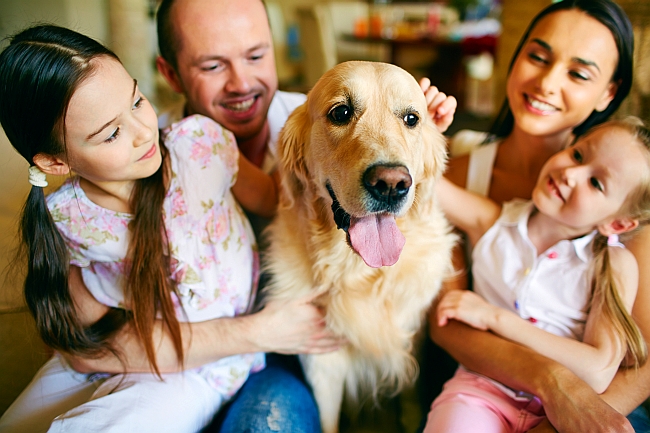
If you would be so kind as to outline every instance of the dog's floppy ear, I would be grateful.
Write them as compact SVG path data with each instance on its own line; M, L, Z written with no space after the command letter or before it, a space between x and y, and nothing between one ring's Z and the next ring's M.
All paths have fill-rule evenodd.
M308 108L308 104L306 101L304 104L295 109L289 117L279 135L278 148L278 154L281 167L282 187L286 193L282 195L289 201L285 204L290 206L294 203L294 198L298 196L305 190L308 180L308 173L304 158L306 141L310 131L310 125Z
M424 164L424 178L437 178L442 175L445 169L447 158L447 145L445 137L439 131L431 119L427 117L423 130L424 150L423 154Z

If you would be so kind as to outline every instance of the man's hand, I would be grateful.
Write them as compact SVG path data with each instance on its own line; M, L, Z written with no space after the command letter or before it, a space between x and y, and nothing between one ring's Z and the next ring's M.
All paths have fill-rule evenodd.
M289 301L271 301L257 314L255 341L265 352L274 352L286 354L315 354L331 352L336 350L345 344L345 340L336 336L330 331L326 329L323 312L312 302L317 295L311 294L309 296Z
M457 106L457 101L455 97L447 95L439 91L437 87L431 85L431 83L429 79L425 77L420 80L420 84L421 88L424 93L427 102L428 112L434 122L441 133L444 133L452 123Z
M547 418L544 422L529 431L533 433L548 433L552 432L567 433L581 432L598 433L634 433L634 430L626 417L607 404L604 400L582 381L573 375L561 374L559 370L552 378L556 383L550 382L543 390L543 395L540 395Z
M528 431L530 433L565 433L579 432L602 433L634 433L634 430L628 420L622 415L617 412L611 416L607 413L600 413L597 411L582 411L580 415L571 419L565 417L564 421L568 421L556 430L548 419L543 420L539 425Z

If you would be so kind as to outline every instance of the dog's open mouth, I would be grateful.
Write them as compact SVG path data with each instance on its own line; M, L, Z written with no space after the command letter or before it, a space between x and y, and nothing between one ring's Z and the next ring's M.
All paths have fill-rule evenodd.
M364 261L369 267L378 268L384 266L391 266L397 262L406 240L397 226L394 215L386 213L371 214L360 218L349 215L340 204L331 186L327 183L326 187L333 201L332 206L333 217L338 228L344 230L347 235L347 242L351 247Z

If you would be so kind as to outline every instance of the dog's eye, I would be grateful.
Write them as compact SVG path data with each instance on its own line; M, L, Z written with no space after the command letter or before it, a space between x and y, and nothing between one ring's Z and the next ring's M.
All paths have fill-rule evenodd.
M350 107L346 105L338 105L331 110L328 114L329 119L336 124L344 124L350 119L352 115L352 111Z
M416 114L412 113L409 113L404 116L403 120L406 125L410 127L416 126L417 122L418 124L419 118Z

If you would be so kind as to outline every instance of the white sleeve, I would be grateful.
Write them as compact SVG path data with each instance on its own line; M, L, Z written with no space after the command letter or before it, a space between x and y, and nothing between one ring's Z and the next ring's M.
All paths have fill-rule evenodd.
M271 103L267 116L267 120L269 124L269 134L268 151L262 169L268 173L274 169L277 161L277 142L279 133L286 122L289 116L295 109L306 101L306 95L301 93L277 91Z

